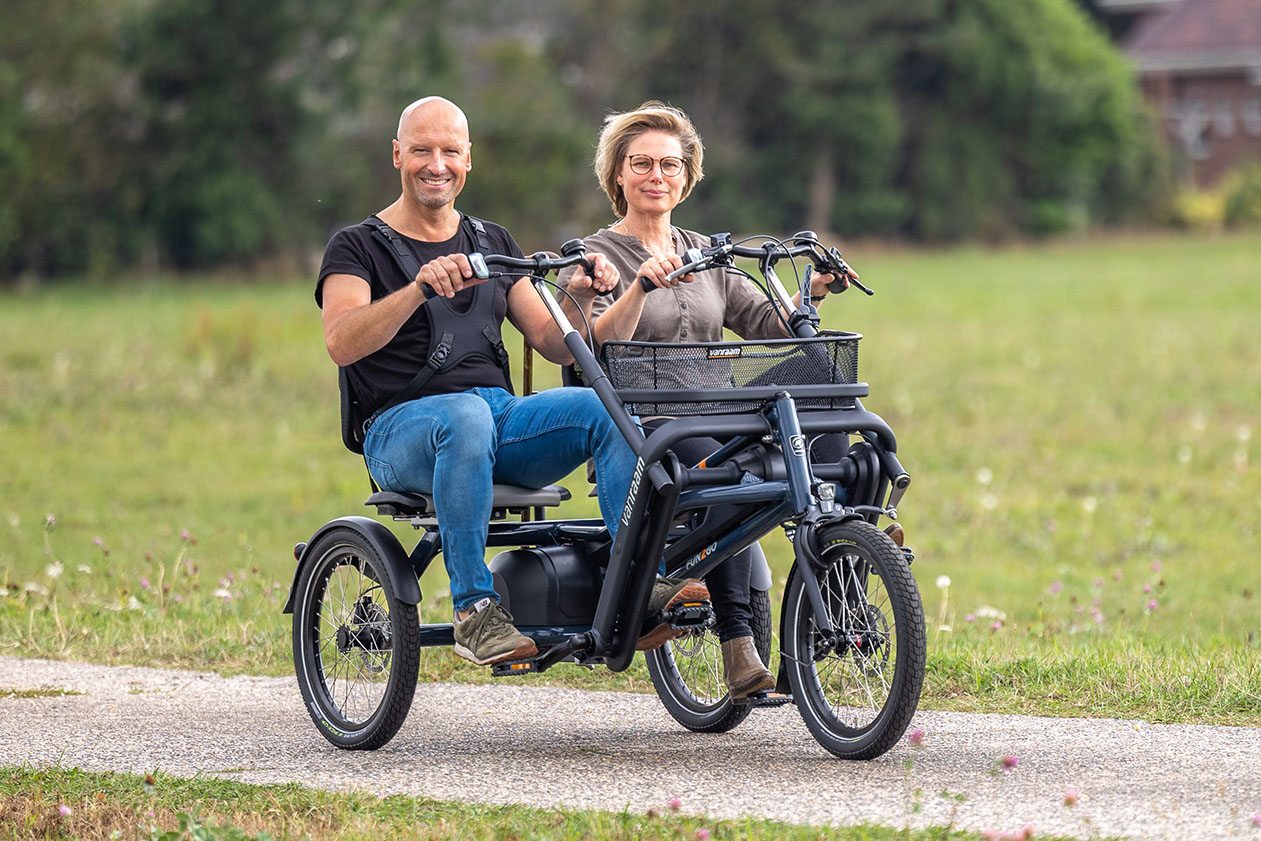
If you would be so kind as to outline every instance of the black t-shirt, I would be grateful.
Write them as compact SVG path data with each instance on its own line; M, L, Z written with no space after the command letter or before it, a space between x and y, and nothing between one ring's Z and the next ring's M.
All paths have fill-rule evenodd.
M425 309L433 305L449 305L464 313L470 305L473 291L470 287L449 300L434 297L416 309L386 346L347 367L365 419L399 393L424 366L430 354L430 329ZM407 286L414 278L406 277L389 247L368 225L361 223L337 230L326 247L315 290L315 301L322 307L323 280L331 274L347 274L365 279L370 286L373 302ZM460 392L477 386L511 388L488 345L486 354L471 354L446 371L429 379L420 395ZM426 242L399 235L412 251L420 266L442 255L480 251L469 225L463 221L454 237L444 242ZM522 257L522 250L504 227L484 222L491 253ZM499 328L507 314L507 293L517 278L509 277L487 281L494 287L494 319Z

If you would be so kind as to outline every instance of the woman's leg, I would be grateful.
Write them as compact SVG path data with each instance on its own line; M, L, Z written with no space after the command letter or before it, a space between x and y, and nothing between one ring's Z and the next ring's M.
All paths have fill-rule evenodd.
M717 633L721 641L752 635L749 595L752 564L752 550L744 550L721 564L705 576L704 580L709 590L717 621ZM720 442L712 438L700 437L681 440L671 448L685 466L694 466L721 446ZM660 425L664 420L646 421L646 426L654 427Z

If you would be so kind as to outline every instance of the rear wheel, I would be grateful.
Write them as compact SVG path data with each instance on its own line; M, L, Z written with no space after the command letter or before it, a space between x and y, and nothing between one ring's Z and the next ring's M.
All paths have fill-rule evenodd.
M922 604L913 578L901 551L889 537L868 522L854 521L822 526L816 535L816 553L828 566L819 576L820 591L836 638L830 639L819 630L800 565L809 562L799 558L786 589L783 621L782 654L795 702L810 732L825 749L844 759L871 759L884 753L902 737L916 709L924 676L926 641Z
M396 735L408 713L415 692L419 665L419 624L417 607L398 601L385 570L385 564L369 541L352 529L336 529L321 537L308 551L309 560L299 577L293 617L294 664L304 701L321 734L336 746L347 749L376 749Z
M716 633L709 627L686 634L646 653L648 669L657 694L670 715L687 729L699 732L726 732L738 725L750 714L751 706L732 704L723 675L721 644ZM769 592L753 589L750 594L751 625L755 648L764 663L769 663L771 643L771 615Z

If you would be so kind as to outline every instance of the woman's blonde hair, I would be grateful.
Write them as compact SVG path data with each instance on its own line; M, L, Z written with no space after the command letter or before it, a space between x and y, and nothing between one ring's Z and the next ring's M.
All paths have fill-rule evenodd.
M660 101L650 100L632 111L608 115L600 135L594 162L594 172L616 215L621 218L626 215L628 207L624 193L617 181L618 170L630 144L638 136L649 131L662 131L679 139L683 152L685 181L680 200L686 199L695 185L703 178L703 145L694 126L683 111Z

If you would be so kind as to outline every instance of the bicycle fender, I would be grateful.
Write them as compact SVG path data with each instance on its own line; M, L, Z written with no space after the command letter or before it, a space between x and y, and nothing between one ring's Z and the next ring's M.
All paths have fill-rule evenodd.
M772 574L765 554L759 542L755 542L750 548L752 553L751 576L751 587L763 591L771 591L773 582Z
M366 539L384 562L385 570L397 598L404 603L415 605L422 601L419 584L408 556L398 538L383 524L367 517L352 515L330 521L315 532L302 550L295 567L294 577L288 598L282 610L283 614L291 614L299 576L310 559L311 548L327 533L337 528L346 528L357 532Z

